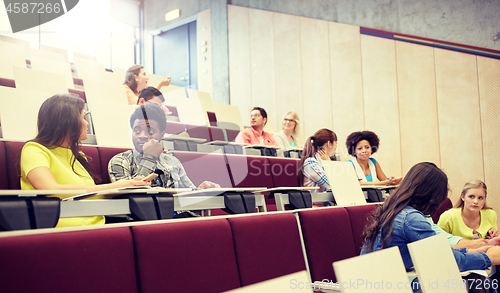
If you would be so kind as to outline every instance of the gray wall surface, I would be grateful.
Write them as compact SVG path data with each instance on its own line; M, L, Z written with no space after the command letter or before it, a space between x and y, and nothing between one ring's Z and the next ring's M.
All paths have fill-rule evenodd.
M213 54L213 98L215 102L229 103L229 74L227 28L227 9L225 4L229 4L246 7L360 26L439 40L492 49L500 50L500 0L167 0L144 0L145 14L145 31L156 29L167 25L164 19L165 13L178 8L181 12L180 20L194 15L206 9L211 9L212 22Z

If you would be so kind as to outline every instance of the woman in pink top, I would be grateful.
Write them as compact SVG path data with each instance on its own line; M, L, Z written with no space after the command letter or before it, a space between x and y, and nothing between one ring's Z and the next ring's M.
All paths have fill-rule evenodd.
M129 105L133 105L137 104L138 95L141 90L147 87L147 83L149 79L146 74L142 65L134 65L127 70L125 80L123 85L124 85L126 92ZM160 81L156 87L159 91L163 86L169 86L171 79L170 75Z

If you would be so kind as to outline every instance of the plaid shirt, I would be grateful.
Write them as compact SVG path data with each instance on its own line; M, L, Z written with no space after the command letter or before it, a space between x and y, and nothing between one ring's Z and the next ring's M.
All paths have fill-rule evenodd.
M111 182L123 179L132 179L140 175L144 177L158 170L162 171L164 173L156 172L161 174L151 182L151 186L159 186L167 188L190 188L195 191L196 187L188 177L180 161L171 154L162 153L158 159L151 155L147 154L143 155L135 150L130 150L116 155L109 161L108 170Z
M330 191L331 189L328 179L324 171L320 156L316 154L315 157L313 157L306 159L303 166L304 180L304 187L320 187L319 191Z

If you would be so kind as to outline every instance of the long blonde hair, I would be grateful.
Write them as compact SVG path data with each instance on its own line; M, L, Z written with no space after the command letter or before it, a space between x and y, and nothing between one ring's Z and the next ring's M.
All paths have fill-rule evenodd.
M487 191L487 187L485 183L483 181L479 180L473 180L468 182L464 185L464 186L459 199L455 205L456 208L463 208L464 206L464 202L462 199L462 195L465 196L467 192L471 189L479 188L483 188L483 189L485 193L485 203L482 209L491 209L491 207L487 206L486 199Z
M299 132L299 128L300 120L297 113L295 112L290 111L283 116L283 121L290 113L293 117L294 122L295 120L295 126L292 133L292 136L297 136ZM282 131L283 129L283 122L282 124Z

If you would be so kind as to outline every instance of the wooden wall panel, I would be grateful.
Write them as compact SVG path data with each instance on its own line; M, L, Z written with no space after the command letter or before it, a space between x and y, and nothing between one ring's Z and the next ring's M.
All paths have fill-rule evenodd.
M43 102L51 96L51 94L39 91L34 91L0 86L0 118L2 129L3 139L24 141L32 139L37 135L37 120L39 109Z
M387 176L402 176L401 163L401 153L398 98L396 65L395 42L391 40L364 35L362 35L361 40L363 72L364 105L365 119L365 128L376 133L379 137L380 141L380 150L372 156L381 162L380 164L384 172Z
M282 120L287 112L293 111L297 113L301 122L305 120L302 104L302 82L300 43L300 21L299 17L285 14L274 13L274 50L276 79L276 123L275 132L282 130ZM299 145L302 145L306 137L302 128L302 123L299 122L299 134L297 138Z
M19 67L26 68L26 61L25 57L26 53L23 49L25 48L18 44L13 43L9 42L5 42L0 40L0 78L14 79L14 74L13 67Z
M238 107L242 109L246 109L251 108L252 104L251 97L252 97L251 76L250 47L249 18L249 8L228 5L228 28L229 50L230 99L230 104ZM248 116L245 118L248 120Z
M16 88L36 91L40 91L44 92L48 94L47 98L55 94L60 93L68 93L68 87L66 82L66 78L62 75L38 70L19 67L15 67L13 68L16 84Z
M363 89L362 75L361 50L359 27L355 26L329 22L330 65L331 69L332 98L333 118L333 129L338 137L338 148L337 152L343 160L349 157L345 144L346 139L349 134L353 132L365 129L364 114Z
M397 69L398 77L399 115L400 119L402 164L403 174L406 174L411 167L419 162L428 161L433 162L440 167L438 116L437 110L436 89L434 58L434 53L433 48L404 42L396 42Z
M440 144L441 166L448 176L453 202L459 197L462 187L468 181L474 179L480 179L484 177L483 164L478 86L476 56L472 55L439 49L434 49L435 53L436 75Z
M496 212L500 211L500 197L496 196L500 193L500 183L497 178L498 174L496 167L500 165L500 156L497 155L500 153L500 106L499 102L500 90L500 60L498 60L482 57L477 57L481 117L484 163L484 181L488 188L488 193L487 202Z
M73 89L75 88L71 67L70 63L57 61L35 56L32 56L30 62L31 60L31 68L35 70L49 72L61 75L65 77L67 87Z
M269 126L275 126L276 118L275 74L274 45L273 20L273 13L266 11L254 9L249 9L249 29L250 41L251 83L252 103L251 107L259 106L265 109L267 113ZM272 127L274 130L276 127Z
M209 9L198 13L197 26L197 37L198 41L197 45L198 51L198 90L206 92L212 95L212 88L213 90L212 81L212 48L211 25L211 10Z
M325 128L333 129L331 85L329 55L329 43L328 22L326 21L300 17L301 60L302 76L302 89L304 114L303 123L304 136L307 137L314 134L318 129Z

